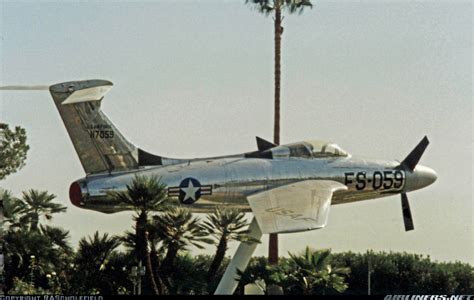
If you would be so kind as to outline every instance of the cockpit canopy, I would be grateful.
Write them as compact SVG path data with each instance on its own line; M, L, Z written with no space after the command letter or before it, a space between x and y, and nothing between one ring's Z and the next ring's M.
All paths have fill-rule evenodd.
M273 158L282 157L280 158L287 157L312 158L340 157L346 157L350 155L336 144L328 142L322 141L315 141L306 141L284 145L278 146L271 149Z

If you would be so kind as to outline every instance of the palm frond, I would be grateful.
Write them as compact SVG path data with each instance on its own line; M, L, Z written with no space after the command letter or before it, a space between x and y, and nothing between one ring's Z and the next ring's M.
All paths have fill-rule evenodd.
M251 6L267 16L271 13L276 9L284 9L291 14L295 13L302 14L306 8L312 8L313 6L310 0L246 0L245 3Z
M127 186L126 191L110 192L108 194L110 198L116 201L128 204L133 207L138 212L144 212L155 211L164 209L168 200L166 185L156 176L144 176L136 175L133 179L131 184Z
M190 210L186 208L170 208L161 215L153 216L152 227L154 227L154 232L164 245L177 245L178 249L184 249L190 245L200 248L202 248L202 244L206 244L212 242L207 236L207 232L201 224L199 218L193 216Z

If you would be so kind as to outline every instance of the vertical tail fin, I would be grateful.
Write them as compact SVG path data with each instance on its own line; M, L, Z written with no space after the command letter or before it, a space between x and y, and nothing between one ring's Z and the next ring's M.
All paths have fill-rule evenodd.
M83 167L87 174L135 169L139 167L139 152L143 152L127 140L100 109L102 100L105 94L109 91L113 84L105 80L86 80L84 81L75 81L56 84L49 87L50 92L52 96Z

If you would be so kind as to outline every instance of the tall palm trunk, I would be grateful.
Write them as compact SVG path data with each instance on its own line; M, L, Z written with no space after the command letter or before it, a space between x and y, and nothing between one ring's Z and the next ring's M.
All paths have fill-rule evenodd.
M152 266L152 263L150 253L148 250L148 248L146 248L147 266L147 272L149 275L150 283L156 295L161 295L160 290L157 285L156 282Z
M213 278L216 274L225 256L225 255L227 248L227 236L223 235L221 238L217 247L216 253L208 271L208 282L210 283Z
M179 248L174 245L170 245L167 250L166 256L163 260L159 269L159 273L162 278L162 281L169 291L171 289L170 276L173 270L174 262L176 257L178 253Z
M170 245L167 250L167 252L165 258L164 258L160 268L160 271L164 272L166 276L168 273L172 271L175 259L178 253L179 248L174 245Z
M158 253L155 245L152 241L155 239L149 237L149 241L151 245L150 258L153 275L158 288L159 294L162 295L164 294L163 283L162 283L158 273L158 264L159 266Z
M274 33L274 52L275 56L274 61L274 77L275 83L274 98L274 144L279 145L280 143L280 90L281 70L281 66L280 62L281 58L281 42L282 28L281 24L282 20L281 12L281 8L279 4L279 1L275 1L276 5L275 6ZM274 265L278 263L278 234L269 234L269 264Z
M280 92L281 70L281 42L282 28L281 23L282 19L281 14L281 8L277 4L275 8L274 33L274 90L274 143L278 145L280 144Z
M39 219L39 213L36 211L35 211L32 216L31 219L30 230L35 231L39 230L38 229Z
M142 264L146 266L146 276L149 280L149 282L155 294L160 295L159 290L156 284L152 267L151 258L150 254L148 250L148 240L146 230L147 219L148 219L146 211L142 211L138 217L136 224L137 250L139 254L139 258L142 262Z

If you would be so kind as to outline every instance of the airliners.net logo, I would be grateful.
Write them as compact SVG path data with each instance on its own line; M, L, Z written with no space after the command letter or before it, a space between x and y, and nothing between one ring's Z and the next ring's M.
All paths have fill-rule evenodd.
M474 300L474 295L386 295L383 300Z

